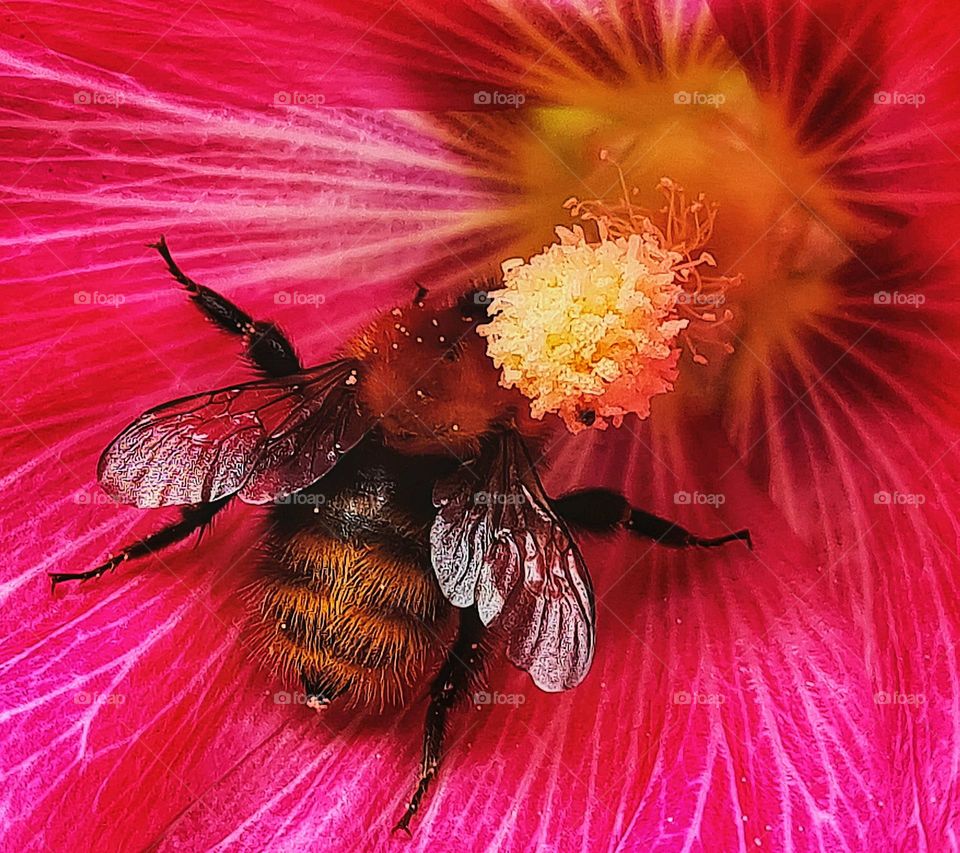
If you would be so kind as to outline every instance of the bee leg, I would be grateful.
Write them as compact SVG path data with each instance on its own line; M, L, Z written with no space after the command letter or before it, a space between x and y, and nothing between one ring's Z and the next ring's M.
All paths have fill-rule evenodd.
M418 783L403 815L394 827L393 832L401 830L410 835L409 824L418 810L432 780L436 777L443 754L443 742L446 731L448 714L457 704L467 698L470 690L476 683L480 675L486 650L484 640L485 629L475 607L471 606L460 611L460 622L457 637L430 689L431 698L426 717L422 761Z
M703 537L692 533L676 523L631 506L623 495L608 489L585 489L565 495L551 501L553 510L574 529L589 533L611 533L621 528L665 546L674 548L697 547L715 547L734 541L744 541L752 551L753 546L749 529L744 529L716 537Z
M125 547L102 564L88 571L73 573L49 573L53 592L58 584L68 581L84 581L99 577L108 572L114 570L125 561L145 556L157 552L181 541L197 530L201 530L210 523L214 515L226 505L231 498L227 497L215 502L186 507L181 510L181 520L167 525L142 539Z
M280 377L301 371L303 367L291 343L277 326L270 322L256 321L229 300L207 287L197 283L186 275L173 258L162 235L158 241L148 245L157 250L166 263L171 274L187 291L191 298L205 316L222 329L243 337L246 345L245 358L268 377Z

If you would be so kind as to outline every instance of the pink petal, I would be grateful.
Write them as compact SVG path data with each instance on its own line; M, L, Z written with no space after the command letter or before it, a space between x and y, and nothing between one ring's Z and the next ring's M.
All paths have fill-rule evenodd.
M469 108L478 81L543 96L574 65L617 79L603 30L576 5L536 3L498 8L412 3L393 7L353 4L269 15L253 5L229 11L200 4L174 19L166 9L15 6L17 35L0 38L0 58L10 78L0 179L13 217L0 234L19 285L7 295L1 528L4 533L0 801L9 849L206 849L217 844L250 850L380 848L408 793L418 759L423 701L398 716L370 719L277 704L278 683L248 660L240 639L245 610L237 594L252 577L257 513L241 508L220 521L209 540L51 600L45 572L91 565L118 543L152 528L158 518L99 503L92 473L99 450L129 418L153 403L241 376L234 345L199 319L143 244L164 231L190 274L285 325L310 363L321 360L364 317L408 292L416 274L464 275L445 261L487 259L509 235L478 232L470 213L498 211L512 190L484 178L510 149L477 151L474 171L440 144L426 117L405 113L277 108L277 91L323 94L332 103ZM506 664L493 668L491 687L515 702L462 711L452 731L450 754L411 847L610 849L942 849L957 818L958 706L956 551L957 428L952 373L957 352L952 233L955 222L952 29L936 5L894 13L882 31L855 8L856 51L887 80L945 59L927 80L932 108L923 121L855 106L847 95L869 91L856 65L820 33L785 65L778 65L814 12L833 25L828 6L797 4L746 61L756 80L784 92L772 71L835 58L842 86L822 89L804 121L811 130L850 117L845 134L878 121L836 170L849 199L892 224L923 214L886 245L865 250L844 282L850 301L762 377L745 406L722 424L712 418L634 434L627 472L617 445L569 453L582 466L551 484L628 480L639 504L705 530L752 526L758 549L679 554L627 543L587 548L601 602L597 659L585 684L564 696L545 696ZM718 26L736 45L777 21L778 4L716 4ZM656 61L654 14L627 12L616 41ZM872 294L922 281L926 311L885 311ZM723 506L676 504L680 492L725 496ZM326 298L316 309L274 299L278 292ZM876 502L878 493L926 497L924 505ZM923 697L923 703L878 705L876 694ZM81 92L99 93L101 103L74 103Z

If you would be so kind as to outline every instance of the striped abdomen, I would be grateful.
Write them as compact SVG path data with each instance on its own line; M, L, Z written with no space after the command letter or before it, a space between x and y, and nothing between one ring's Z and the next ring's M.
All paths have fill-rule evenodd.
M342 696L353 704L381 706L398 702L417 681L442 644L443 620L448 608L428 564L374 537L369 542L347 541L316 524L273 539L259 589L261 618L259 652L290 681L302 681L310 695L321 696L321 702Z

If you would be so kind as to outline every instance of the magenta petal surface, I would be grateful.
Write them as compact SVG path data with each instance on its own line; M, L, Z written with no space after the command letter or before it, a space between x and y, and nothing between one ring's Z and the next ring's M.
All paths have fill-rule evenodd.
M942 850L956 843L960 749L958 537L956 222L955 11L938 2L891 10L882 5L715 1L715 24L758 88L789 103L802 138L812 146L845 143L834 174L851 204L897 233L842 271L846 303L805 335L804 346L765 370L746 406L731 414L571 441L548 477L548 487L627 482L632 500L704 532L752 527L757 548L681 553L624 542L585 546L598 596L598 649L591 674L574 692L547 696L504 662L492 668L490 689L511 701L462 711L451 730L449 758L410 843L389 836L414 779L425 702L386 717L315 713L288 700L287 688L252 663L244 646L244 589L253 578L260 513L246 506L228 511L204 541L51 598L46 572L85 568L166 517L109 504L93 481L97 455L128 420L159 401L249 378L233 344L197 317L145 244L164 233L190 274L285 327L310 365L325 359L360 322L408 293L418 276L447 287L502 237L477 225L512 192L439 142L430 110L469 109L479 83L548 97L558 74L580 72L618 80L612 46L657 64L658 6L622 4L619 16L578 3L195 5L188 8L10 3L0 47L4 94L0 100L4 351L0 369L0 603L0 845L9 850L470 850ZM870 106L873 86L926 91L930 108L914 117ZM914 287L928 298L923 312L889 313L873 300L875 291ZM816 63L833 71L834 87L804 76ZM704 5L687 2L662 13L692 18Z

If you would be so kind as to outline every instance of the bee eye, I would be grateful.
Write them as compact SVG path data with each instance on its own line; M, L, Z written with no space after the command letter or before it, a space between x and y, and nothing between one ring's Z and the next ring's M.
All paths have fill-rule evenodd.
M592 410L585 410L579 414L579 418L580 422L589 427L595 423L597 415L595 411L591 409Z

